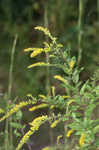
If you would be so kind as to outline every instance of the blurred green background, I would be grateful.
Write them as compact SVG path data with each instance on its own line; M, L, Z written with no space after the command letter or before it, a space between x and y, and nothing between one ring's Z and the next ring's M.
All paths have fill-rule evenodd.
M29 54L24 53L24 48L33 47L38 47L42 46L42 42L44 38L43 34L34 30L34 26L47 26L50 30L52 34L56 36L61 43L66 47L70 47L72 55L78 56L79 46L79 42L78 38L79 34L79 28L78 28L80 16L79 17L80 12L79 7L79 0L21 0L0 0L0 93L6 93L8 86L8 76L9 72L10 64L11 51L14 39L16 34L18 34L18 38L16 46L14 61L13 78L13 82L12 95L17 95L22 98L28 93L33 93L31 94L36 95L43 92L45 88L45 69L41 68L27 69L27 66L38 59L43 59L43 56L36 58L33 60L29 58ZM82 15L81 20L81 29L80 27L81 35L81 40L82 56L80 66L84 66L85 69L81 77L84 81L85 80L98 69L99 65L99 0L83 0Z

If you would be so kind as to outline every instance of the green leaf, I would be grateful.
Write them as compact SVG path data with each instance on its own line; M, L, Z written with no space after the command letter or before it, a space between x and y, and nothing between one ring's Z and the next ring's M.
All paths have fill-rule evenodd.
M16 119L19 120L21 119L23 115L21 110L19 110L16 114Z
M16 122L12 122L10 123L11 127L18 129L22 128L23 130L24 126L19 123Z
M86 87L87 89L87 85L89 81L88 79L82 87L80 91L80 95L83 95L85 91Z
M95 135L98 131L99 133L99 125L97 125L93 130L93 131Z
M87 118L91 118L92 114L93 111L96 106L95 104L90 104L86 109L85 116L86 114Z
M15 133L16 137L20 137L22 135L16 130L18 129L14 130L14 135Z
M78 70L76 70L73 72L72 79L74 83L77 83L79 80L79 74Z

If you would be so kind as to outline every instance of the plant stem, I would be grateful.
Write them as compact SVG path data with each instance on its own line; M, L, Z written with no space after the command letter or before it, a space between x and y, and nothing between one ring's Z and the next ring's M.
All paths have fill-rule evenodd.
M14 56L15 52L16 44L18 37L18 35L16 34L14 39L12 48L11 53L11 59L9 73L9 78L8 91L8 97L12 96L11 95L12 84L13 78L13 70L14 60Z
M99 0L97 0L97 17L98 15L97 19L99 22Z
M12 83L13 81L13 71L14 61L14 57L16 45L18 37L17 33L14 38L13 44L11 52L11 56L10 65L9 74L9 78L8 91L8 100L11 99ZM12 132L12 128L10 125L10 132L9 130L10 134L9 132L10 140L9 138L10 143L9 141L11 149L13 149L13 137ZM12 118L11 117L9 121L11 122Z
M83 14L84 0L79 0L79 11L78 24L78 64L79 66L81 61L82 55L82 44L81 46L82 42L82 24Z
M46 77L46 90L48 94L49 96L50 94L50 84L49 71L49 66L47 66ZM49 3L45 2L45 6L44 17L44 25L47 29L48 27L48 4ZM49 58L49 54L47 52L46 55L46 63L49 63L50 62ZM46 40L48 43L48 38L46 36Z
M46 90L48 95L50 96L51 95L51 91L50 88L51 90L50 85L50 73L49 66L47 66L46 77ZM48 2L45 2L45 6L44 17L44 25L47 29L48 27ZM50 128L49 134L50 138L51 144L53 144L53 130ZM50 63L49 55L50 54L46 53L46 63ZM51 116L52 112L53 111L49 111L49 116ZM48 43L48 39L46 36L46 40ZM50 123L50 122L49 121L49 123Z

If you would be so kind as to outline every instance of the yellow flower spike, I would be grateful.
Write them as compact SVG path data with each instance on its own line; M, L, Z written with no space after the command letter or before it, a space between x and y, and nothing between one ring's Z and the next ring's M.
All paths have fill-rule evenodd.
M25 106L29 105L30 104L34 104L36 103L32 101L31 100L24 102L25 101L18 103L20 104L16 104L16 106L12 108L8 113L7 111L7 115L6 113L1 119L0 117L0 122L6 119L16 112L18 112L18 110Z
M16 150L20 150L24 144L25 143L26 143L30 136L34 134L34 132L38 130L40 126L40 125L44 123L44 121L48 119L47 115L43 116L38 117L31 122L30 125L31 125L30 129L23 137L19 143L16 149Z
M51 104L50 109L52 109L56 106L52 105Z
M38 109L44 108L48 106L48 104L39 104L41 105L34 106L31 108L29 108L29 111L34 111Z
M34 64L28 66L28 68L30 68L38 66L49 66L49 63L42 62L38 62Z
M49 43L45 42L42 43L46 46L45 47L49 48L50 47Z
M55 96L55 86L53 86L51 87L52 93L52 95Z
M38 26L34 28L37 30L40 30L41 31L46 35L54 42L56 41L56 38L54 36L53 38L49 30L48 29L41 26Z
M86 134L84 133L82 133L82 134L79 141L80 146L83 146L85 139Z
M64 136L60 135L57 137L57 144L59 144L60 139Z
M67 80L66 80L62 77L59 75L55 75L54 78L61 81L66 84L67 82Z
M47 97L44 95L40 94L39 97L45 100Z
M48 29L41 26L34 27L36 28L34 29L39 30L43 32L44 32L44 34L49 36L50 38L51 34L50 31Z
M70 70L72 70L75 64L75 61L71 60L69 64Z
M66 95L67 96L63 95L64 96L60 96L65 99L66 98L70 98L70 96Z
M51 150L49 146L45 147L41 150Z
M34 51L34 48L27 48L23 50L25 51L24 52Z
M5 112L1 107L0 110L0 114L5 113Z
M31 57L33 58L34 57L42 53L43 52L43 48L38 48L38 49L32 52L30 56Z
M72 129L71 129L67 132L66 136L69 137L70 137L74 130Z
M49 55L50 59L51 58L57 57L54 55Z
M44 52L47 53L51 51L51 50L50 46L49 48L44 48Z
M68 106L72 103L76 101L74 99L70 99L67 103L67 107Z
M57 124L61 121L59 120L55 120L51 125L50 127L53 128L57 126Z
M56 47L62 48L64 46L60 43L56 45L58 46Z

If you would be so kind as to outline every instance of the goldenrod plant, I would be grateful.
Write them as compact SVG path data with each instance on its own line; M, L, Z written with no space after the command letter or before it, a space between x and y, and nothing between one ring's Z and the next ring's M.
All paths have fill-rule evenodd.
M26 102L22 101L21 103L17 104L10 110L0 118L0 121L2 121L13 115L13 114L17 112L23 107L31 104L27 111L33 112L39 109L43 111L43 108L47 108L48 111L51 112L50 115L46 114L44 115L40 115L33 119L33 121L29 124L30 128L23 136L17 146L15 150L21 150L24 146L25 143L27 143L30 136L34 134L40 127L43 123L49 122L50 129L56 128L59 126L64 125L62 133L57 137L57 141L55 145L48 145L41 150L54 150L58 149L63 150L93 150L98 150L99 146L99 118L98 112L99 102L99 91L98 78L92 77L84 83L79 79L80 72L84 69L82 68L78 68L77 63L75 57L70 55L70 49L66 49L62 44L57 42L57 38L52 35L48 29L40 26L34 28L41 31L49 38L49 42L44 42L42 48L28 48L23 51L30 52L30 57L34 59L36 57L42 53L45 54L45 61L38 61L28 66L29 69L36 67L49 66L50 70L54 67L59 69L59 73L57 73L49 77L54 79L54 83L58 81L58 88L63 90L62 94L56 91L55 85L51 85L51 95L42 93L35 97L30 94L26 95L30 98ZM46 53L50 54L49 55L50 63L46 63ZM62 138L62 143L60 142ZM2 114L3 112L1 107Z

